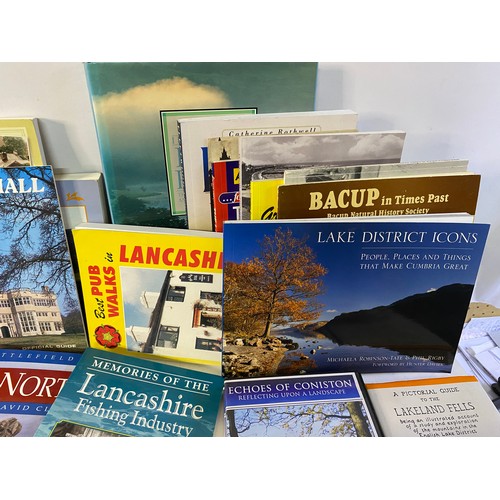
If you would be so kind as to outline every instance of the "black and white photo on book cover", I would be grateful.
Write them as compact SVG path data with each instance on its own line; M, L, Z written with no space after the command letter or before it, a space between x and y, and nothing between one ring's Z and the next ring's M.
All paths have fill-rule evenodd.
M402 131L396 131L331 133L256 137L240 137L240 189L241 219L251 219L250 210L250 185L251 181L279 178L283 180L284 170L300 169L326 165L333 166L391 163L400 163L406 134Z

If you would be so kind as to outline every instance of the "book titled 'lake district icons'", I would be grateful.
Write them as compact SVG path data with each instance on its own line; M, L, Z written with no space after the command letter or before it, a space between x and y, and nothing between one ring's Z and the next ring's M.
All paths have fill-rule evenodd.
M0 349L28 349L82 352L87 346L82 314L67 240L55 187L53 172L50 166L28 166L17 168L0 168Z
M36 432L37 437L211 437L214 433L216 419L222 395L223 380L221 376L196 371L129 354L123 355L118 353L89 348L83 354L79 362Z
M335 374L258 378L239 380L227 380L224 384L224 403L225 435L229 437L373 437L382 435L377 419L367 395L363 381L357 373L339 373Z
M221 233L160 228L143 228L111 224L87 224L78 225L72 232L78 262L90 347L107 350L132 351L172 358L185 362L201 363L220 366L222 346L222 239Z
M441 222L384 222L311 219L307 221L229 221L224 224L224 273L223 372L226 379L353 371L364 373L383 372L450 372L452 366L477 276L489 228L487 224Z
M80 357L81 353L10 349L0 349L0 437L30 437L34 435L38 427L69 377Z

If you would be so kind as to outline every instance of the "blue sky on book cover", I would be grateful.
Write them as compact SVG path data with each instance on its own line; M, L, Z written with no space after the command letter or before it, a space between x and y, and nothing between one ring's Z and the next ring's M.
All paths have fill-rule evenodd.
M52 168L48 166L29 167L0 169L0 230L2 237L0 243L0 293L31 295L23 298L11 296L11 300L30 305L18 310L17 305L2 303L3 323L0 338L0 345L5 348L16 347L16 342L32 340L29 348L59 350L65 348L82 350L87 346L77 288L59 202L56 192ZM50 306L52 297L57 304L57 310L43 311L40 307ZM15 315L22 322L5 319L5 314ZM76 334L72 339L60 334L69 332ZM74 318L71 326L68 318ZM54 320L60 314L63 318Z
M113 223L171 227L186 227L186 216L172 217L170 213L167 180L160 119L160 110L236 108L256 107L259 113L302 111L314 111L317 70L317 63L258 62L240 63L194 63L101 63L85 64L88 85L93 106L98 137Z
M277 231L291 232L292 237L286 258L292 259L294 252L303 253L306 246L310 249L315 263L321 265L324 272L319 276L320 290L312 299L302 296L300 300L316 300L317 314L307 325L319 327L322 334L319 350L307 341L305 332L294 327L301 322L284 313L273 326L273 335L290 336L300 343L303 353L314 347L314 361L318 366L311 372L338 371L449 371L458 342L479 268L489 228L487 224L428 222L359 222L309 220L305 221L272 221L226 222L224 229L224 304L228 294L228 266L234 263L238 266L258 261L269 263L270 246L261 246L267 237L272 243ZM248 284L240 283L236 289L234 303L238 304L238 293L246 293ZM433 358L430 354L444 348L447 355ZM294 291L289 291L280 297L287 300ZM349 340L355 338L360 345L350 345ZM240 276L245 267L235 267ZM423 351L418 351L417 344L423 344ZM252 307L242 301L241 306ZM426 354L425 343L429 343Z
M320 436L337 437L380 436L380 430L368 403L359 378L353 373L332 374L263 378L251 378L240 380L227 380L224 385L224 411L226 422L226 436L233 437L316 437ZM353 414L358 415L357 423L353 417Z

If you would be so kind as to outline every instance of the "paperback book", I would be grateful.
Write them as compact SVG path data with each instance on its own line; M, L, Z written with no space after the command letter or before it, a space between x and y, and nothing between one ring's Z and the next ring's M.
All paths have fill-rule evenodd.
M36 432L35 437L210 437L214 435L215 424L222 395L223 380L221 376L193 370L131 355L89 348L84 353Z
M175 216L182 215L186 216L185 182L184 177L182 148L180 138L180 130L178 120L184 118L188 118L208 116L224 116L240 114L249 114L256 113L256 109L230 109L208 110L175 110L171 111L165 110L160 111L160 116L165 158L171 214ZM205 152L201 150L199 152L202 156L204 160L205 168L208 171ZM208 173L204 173L205 176L208 180Z
M479 174L466 172L458 174L446 174L384 178L340 180L299 184L281 185L277 187L278 197L278 219L298 219L321 218L420 215L446 213L467 213L475 216L481 178Z
M39 166L46 165L46 160L37 118L0 118L0 167Z
M209 170L211 157L208 152L209 141L214 138L238 140L243 137L278 136L302 133L307 135L325 132L351 131L357 127L357 114L350 110L333 110L333 111L286 113L268 113L252 115L229 116L179 119L180 137L182 148L182 158L185 186L188 221L189 228L199 230L213 230L210 208L210 183Z
M361 165L334 166L326 165L322 165L290 170L285 170L283 177L283 184L304 184L310 182L318 182L339 180L360 179L384 177L395 177L420 175L455 174L466 172L470 161L462 159L456 160L442 160L415 162L407 162Z
M464 324L490 225L462 222L348 220L344 219L311 219L306 221L228 221L223 225L224 274L223 373L227 379L352 371L363 373L384 372L450 372Z
M86 223L76 227L72 232L79 270L90 347L106 350L116 350L125 353L133 351L189 362L220 366L222 345L222 235L218 233L178 229L141 227L112 224L94 224Z
M211 190L212 202L213 224L213 230L217 232L222 232L224 221L231 220L239 220L239 211L240 207L239 198L239 160L216 161L212 163L211 172Z
M229 437L376 437L382 435L378 421L368 397L362 378L357 373L340 373L334 374L260 378L240 380L228 380L224 382L224 405L225 435Z
M91 62L84 64L95 122L109 202L112 223L159 227L187 227L186 215L173 215L170 205L167 173L159 111L193 109L256 108L260 113L314 110L318 63L277 62Z
M75 173L60 173L54 170L57 191L59 197L64 225L67 230L73 228L80 223L85 222L110 223L106 192L104 184L104 180L101 172Z
M32 437L43 419L59 394L81 356L80 353L8 349L0 349L0 437Z
M396 437L500 437L500 413L486 393L479 382L473 375L458 376L377 383L367 383L366 387L385 436Z
M0 232L2 236L0 246L0 349L26 349L81 352L87 345L80 302L66 234L51 166L26 166L17 168L9 167L0 169Z
M300 169L318 165L339 166L365 164L376 164L400 162L406 133L399 131L383 131L379 132L329 133L319 134L255 137L240 137L240 193L241 219L246 220L251 219L251 203L250 184L255 181L276 183L276 179L283 181L284 170ZM270 191L273 195L265 205L264 213L277 212L277 190ZM260 220L263 215L255 214L255 220Z

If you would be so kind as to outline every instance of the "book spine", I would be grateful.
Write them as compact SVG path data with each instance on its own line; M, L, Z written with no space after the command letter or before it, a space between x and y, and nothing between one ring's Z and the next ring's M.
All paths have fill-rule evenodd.
M378 437L384 437L384 433L377 414L373 405L366 386L364 380L359 372L354 372L354 375L357 381L362 395L365 401L365 405L367 410L370 414L372 421L374 427Z

